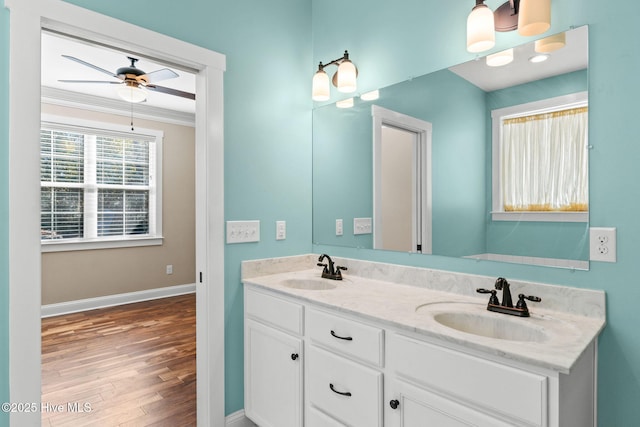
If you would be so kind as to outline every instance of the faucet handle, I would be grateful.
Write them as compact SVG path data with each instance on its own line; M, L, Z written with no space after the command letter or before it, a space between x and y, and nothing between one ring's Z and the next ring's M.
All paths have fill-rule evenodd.
M327 264L326 264L319 262L318 261L317 266L323 267L323 272L329 273L328 272L328 268Z
M482 288L479 288L475 291L478 293L487 294L487 293L491 294L489 301L489 304L496 305L500 305L497 296L497 291L494 289L490 290Z
M341 270L346 271L347 269L347 267L341 266L337 266L336 264L335 269L335 273L337 277L342 278L342 275Z
M542 298L535 296L527 296L523 294L519 294L518 297L518 301L516 305L516 308L525 310L527 307L525 300L528 300L534 302L540 302Z

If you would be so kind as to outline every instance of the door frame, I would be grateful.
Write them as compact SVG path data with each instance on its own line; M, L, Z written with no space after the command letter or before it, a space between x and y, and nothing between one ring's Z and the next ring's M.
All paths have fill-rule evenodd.
M224 55L58 0L5 0L5 7L10 10L9 117L9 387L11 402L41 402L41 270L39 184L39 145L26 142L39 140L41 95L40 91L41 69L40 36L43 28L69 33L88 40L128 50L192 69L196 71L196 258L197 420L199 425L224 425L224 198L223 79L226 63ZM40 426L40 412L32 413L11 413L11 425Z
M432 123L372 104L373 138L373 231L374 249L382 247L382 199L381 195L382 181L382 154L382 127L386 125L413 133L417 135L416 166L414 173L416 181L416 192L413 196L415 203L412 219L414 233L413 238L415 243L419 234L421 245L421 254L432 254L432 136Z

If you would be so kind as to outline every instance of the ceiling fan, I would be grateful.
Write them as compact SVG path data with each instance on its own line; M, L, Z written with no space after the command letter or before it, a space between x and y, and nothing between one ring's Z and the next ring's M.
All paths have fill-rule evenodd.
M73 83L86 83L109 84L121 85L118 89L118 94L124 99L130 102L140 102L146 100L146 94L145 90L149 90L194 100L196 94L171 88L155 85L156 82L178 77L177 73L167 68L160 69L149 73L146 73L134 65L139 59L129 56L127 57L131 62L130 66L118 68L115 73L69 55L62 55L63 57L118 79L118 81L96 80L59 80L60 82Z

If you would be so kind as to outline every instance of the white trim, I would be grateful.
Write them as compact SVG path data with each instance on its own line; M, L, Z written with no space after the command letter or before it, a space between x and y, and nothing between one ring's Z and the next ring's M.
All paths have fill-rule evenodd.
M252 422L249 418L246 417L244 410L240 410L227 416L225 422L226 427L256 427L256 424Z
M526 256L484 253L484 254L480 254L465 256L465 258L480 260L497 261L511 263L533 265L580 270L589 270L589 260L576 260L566 259L550 258Z
M136 104L132 114L131 109L131 104L114 98L112 99L54 88L48 87L42 87L42 102L48 104L69 107L121 116L129 117L133 116L134 119L146 119L166 123L195 127L195 115L191 113L171 110L140 104Z
M503 119L528 114L539 114L558 110L559 105L563 108L574 108L588 105L588 91L584 91L575 93L497 109L491 111L492 123L492 210L491 215L493 221L526 221L549 222L589 222L589 212L504 212L503 208L501 188L500 135Z
M432 254L432 183L432 124L423 120L384 108L374 104L371 108L371 112L373 119L373 172L374 176L373 191L373 232L374 248L382 248L381 193L381 161L382 139L382 125L388 125L417 134L418 153L422 180L417 180L420 184L417 189L418 193L414 195L414 201L419 198L422 202L417 204L412 220L414 229L420 236L422 249L421 254ZM414 248L418 236L414 236ZM417 216L421 217L419 223Z
M526 221L549 222L583 222L585 223L589 221L589 213L587 212L537 212L500 212L491 212L492 220L497 221Z
M52 304L42 305L41 312L41 317L43 318L109 307L176 296L193 293L197 290L194 283L153 289L91 298Z
M132 237L116 239L102 239L93 241L87 240L80 241L58 240L49 240L41 242L41 253L73 251L124 248L135 247L158 246L163 244L163 236L157 236L155 237Z
M203 281L196 286L197 321L197 425L223 425L225 401L224 388L224 272L223 99L223 77L226 59L224 55L58 0L5 0L4 5L10 10L9 99L9 251L9 387L11 402L39 402L41 398L40 340L41 310L41 264L39 222L39 144L27 144L23 142L38 140L40 125L41 87L36 82L41 82L41 28L52 29L154 58L169 64L176 64L197 70L196 85L196 225L196 278L202 273ZM11 413L10 418L11 425L40 426L40 413L31 413Z

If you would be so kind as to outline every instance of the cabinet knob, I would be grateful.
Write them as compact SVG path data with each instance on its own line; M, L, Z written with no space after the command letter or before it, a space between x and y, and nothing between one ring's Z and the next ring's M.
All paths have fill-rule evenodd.
M389 402L391 408L395 410L396 409L397 409L399 405L399 401L394 399Z
M293 353L292 355L291 353L291 359L294 360L294 361L298 359L299 355L297 353Z

